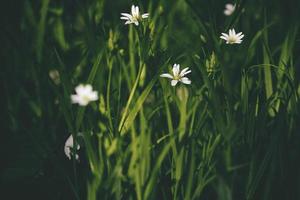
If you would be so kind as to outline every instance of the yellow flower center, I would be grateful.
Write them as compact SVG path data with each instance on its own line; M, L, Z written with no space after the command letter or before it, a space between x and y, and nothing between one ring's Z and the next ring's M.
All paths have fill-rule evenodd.
M236 37L234 36L229 36L228 38L228 42L231 43L235 43L236 41Z

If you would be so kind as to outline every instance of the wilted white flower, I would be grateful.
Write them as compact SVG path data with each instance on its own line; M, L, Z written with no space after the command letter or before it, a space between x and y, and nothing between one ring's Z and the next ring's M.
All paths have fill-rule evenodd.
M145 13L141 15L140 16L139 7L137 6L132 5L131 10L131 14L127 13L121 13L121 15L122 15L120 19L125 20L126 20L125 24L133 24L133 23L137 26L139 25L139 21L141 21L141 20L149 17L149 14L147 13Z
M97 91L93 91L92 86L88 84L89 85L84 85L80 84L75 88L76 94L72 95L71 94L71 99L72 103L77 103L81 106L85 106L91 101L96 101L98 99L98 95Z
M60 75L58 71L59 70L53 69L49 71L49 76L56 85L59 85L60 83Z
M220 35L220 38L226 40L226 44L232 44L237 43L235 44L239 44L243 41L241 40L244 36L245 35L241 33L243 32L240 32L236 34L235 30L233 29L229 29L229 34L224 33L223 32L221 37Z
M67 138L67 139L65 143L64 150L66 156L70 159L71 159L71 155L73 154L71 154L73 147L74 149L74 142L72 134ZM79 158L78 154L75 154L75 155L76 160L80 159ZM80 147L77 143L77 147L76 150L79 150L80 148Z
M190 81L187 77L183 77L186 75L190 73L191 73L191 69L190 71L189 68L184 68L181 72L180 69L180 65L178 64L174 64L172 69L173 75L168 73L161 74L160 77L163 77L172 79L171 81L171 85L174 86L179 82L177 81L179 81L185 84L191 84L191 79Z
M232 15L235 10L236 6L234 3L234 5L232 4L226 4L225 7L224 13L227 17L228 16Z

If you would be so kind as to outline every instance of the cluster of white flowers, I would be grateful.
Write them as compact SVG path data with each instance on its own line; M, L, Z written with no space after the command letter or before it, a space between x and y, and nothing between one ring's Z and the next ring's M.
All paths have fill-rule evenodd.
M83 106L87 105L92 101L98 100L98 95L97 91L93 91L92 85L84 85L80 84L75 88L76 94L71 95L71 99L72 103L80 104L78 105ZM178 82L182 82L184 84L191 84L191 80L185 76L192 71L187 67L180 71L180 64L173 64L172 74L166 73L159 75L162 77L171 79L171 85L176 86ZM120 19L125 20L125 24L134 24L138 26L142 20L149 17L149 13L140 14L139 6L132 5L131 9L131 13L121 13ZM234 28L229 29L229 33L221 33L220 38L226 41L226 44L240 44L244 35L242 32L236 33ZM70 135L65 144L64 150L67 157L71 160L71 149L74 148L74 144L72 135ZM228 16L232 15L236 8L236 5L230 4L226 4L225 6L224 15ZM52 79L55 75L53 71L49 74ZM78 155L76 153L74 158L78 159ZM80 146L78 144L76 149L79 150Z
M220 38L225 40L226 42L226 44L240 44L242 41L243 36L244 38L244 34L242 32L236 33L234 28L230 29L229 28L229 33L221 33L221 34ZM225 5L224 15L229 16L233 14L236 8L236 4L234 4L234 5L229 3Z
M76 103L82 106L86 106L89 102L98 100L98 93L92 90L92 85L80 85L75 88L76 94L71 96L72 103ZM163 77L171 79L171 85L175 87L179 81L185 84L191 84L191 80L184 76L188 74L192 71L188 69L190 68L186 68L180 71L180 64L173 64L172 74L166 73L159 75ZM140 10L138 6L132 5L131 9L131 13L121 13L121 19L126 21L125 24L135 24L137 27L141 21L149 17L149 13L140 14ZM240 44L244 35L242 32L236 33L235 29L229 29L229 33L221 33L220 38L226 41L226 44ZM236 5L230 4L226 4L225 7L224 14L228 16L232 15L236 8Z

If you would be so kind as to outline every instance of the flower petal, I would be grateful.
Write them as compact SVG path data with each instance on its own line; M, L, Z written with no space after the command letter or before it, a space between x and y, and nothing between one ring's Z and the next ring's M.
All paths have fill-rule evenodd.
M228 37L222 36L219 38L226 40L228 40Z
M149 13L146 13L142 15L142 18L148 18L149 17Z
M131 17L133 16L127 13L121 13L121 15L129 18L133 18Z
M94 101L98 100L98 92L96 91L92 91L94 92L91 92L89 97L90 101Z
M168 78L173 79L173 76L172 75L168 73L163 73L165 74L161 74L160 77Z
M171 83L172 86L176 86L176 85L178 82L178 80L172 80Z
M180 65L175 63L173 66L173 70L172 68L173 74L175 77L179 75L180 67Z
M79 101L80 97L77 95L71 95L71 101L73 104L78 103L79 103L80 99Z
M235 7L231 4L226 4L225 7L226 9L230 10L234 8Z
M226 16L230 16L232 13L232 11L226 9L225 11L224 9L224 13Z
M125 20L130 20L130 18L126 17L120 17L120 19Z
M71 149L69 149L73 147L73 138L72 133L67 139L65 143L64 150L66 156L70 159L71 159Z
M182 77L186 75L187 74L191 73L191 69L190 71L188 67L186 68L185 68L181 71L180 76Z
M236 33L234 29L232 29L232 35L236 35Z
M135 16L135 5L132 5L131 10L131 15L134 16Z
M185 84L191 84L191 80L190 80L186 77L184 77L180 79L181 82Z
M137 5L135 8L135 13L138 18L139 15L139 7Z
M228 37L229 37L229 35L225 33L221 33L223 36Z

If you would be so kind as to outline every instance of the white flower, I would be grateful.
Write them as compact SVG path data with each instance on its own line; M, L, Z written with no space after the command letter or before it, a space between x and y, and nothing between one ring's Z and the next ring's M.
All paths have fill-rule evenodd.
M220 35L220 38L226 40L226 44L232 44L237 43L235 44L239 44L243 41L241 40L244 36L245 35L241 33L243 32L240 32L236 34L235 30L233 29L229 29L229 34L224 33L223 32L221 37Z
M190 71L189 68L184 68L181 72L180 69L180 65L178 64L174 64L172 69L173 75L172 75L168 73L161 74L160 77L163 77L172 79L171 81L171 85L174 86L179 82L177 81L179 81L185 84L191 84L191 79L190 81L187 77L183 77L186 75L190 73L191 73L191 69Z
M72 103L77 103L81 106L85 106L91 101L96 101L98 99L98 95L97 91L93 91L92 86L90 85L84 85L80 84L75 88L76 94L72 95L71 94L71 99Z
M136 6L132 5L131 10L131 14L127 13L121 13L121 15L122 15L120 19L125 20L126 20L125 24L133 24L133 23L137 26L139 25L139 21L141 21L141 20L149 17L149 14L147 13L140 15L139 8L140 7Z
M234 5L232 4L226 4L225 7L224 13L227 17L228 16L232 15L235 10L236 6L234 3Z
M71 159L72 152L72 148L74 148L74 143L72 133L68 138L65 143L64 150L66 156L70 159ZM80 159L79 158L78 154L75 154L75 155L76 160ZM77 147L76 150L79 150L80 148L80 147L77 143Z

